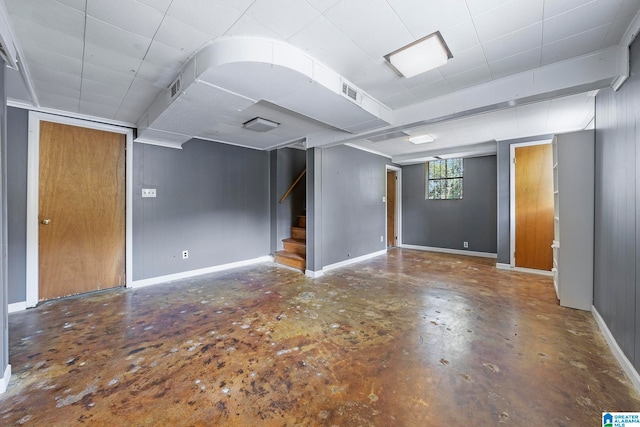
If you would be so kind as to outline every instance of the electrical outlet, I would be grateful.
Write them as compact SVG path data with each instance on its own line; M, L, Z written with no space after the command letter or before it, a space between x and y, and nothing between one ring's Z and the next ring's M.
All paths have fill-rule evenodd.
M142 197L145 198L155 198L156 196L156 189L151 189L143 188L142 191Z
M464 241L463 244L463 246L465 249L469 247L469 245L467 241Z
M187 259L189 256L188 250L183 250L182 253L182 257L183 259Z

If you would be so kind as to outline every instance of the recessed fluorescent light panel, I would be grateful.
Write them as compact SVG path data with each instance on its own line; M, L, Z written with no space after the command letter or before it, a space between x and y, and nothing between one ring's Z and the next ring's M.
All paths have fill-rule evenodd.
M258 117L250 120L244 123L243 126L247 129L259 132L266 132L271 130L279 126L280 124L276 122Z
M453 57L440 32L438 31L386 55L384 57L395 70L402 76L409 78L446 64L448 60Z
M432 142L434 141L434 138L430 135L426 134L424 135L414 136L407 139L414 144L420 144Z

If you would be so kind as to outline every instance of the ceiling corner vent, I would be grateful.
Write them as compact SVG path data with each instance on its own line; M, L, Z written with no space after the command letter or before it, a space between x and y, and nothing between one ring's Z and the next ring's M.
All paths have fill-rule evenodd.
M170 99L172 100L179 94L180 94L182 87L182 75L179 75L177 79L170 85Z
M342 82L342 95L356 102L360 102L360 95L358 91L355 87L351 86L345 82Z

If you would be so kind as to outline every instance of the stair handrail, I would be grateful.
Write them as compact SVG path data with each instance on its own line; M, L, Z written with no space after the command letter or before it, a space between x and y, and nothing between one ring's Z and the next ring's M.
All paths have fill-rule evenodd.
M287 198L294 188L306 173L306 166L304 169L299 175L279 201L279 203L282 203Z

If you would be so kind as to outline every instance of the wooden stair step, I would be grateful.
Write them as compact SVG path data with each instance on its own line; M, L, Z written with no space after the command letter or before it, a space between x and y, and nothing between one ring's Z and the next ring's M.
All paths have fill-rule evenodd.
M279 251L275 253L274 260L277 263L281 264L304 271L306 266L306 259L302 256L298 254L293 253L286 251Z
M298 218L298 227L306 227L306 216L304 215L299 215Z
M284 249L285 251L298 254L304 256L306 255L306 241L291 238L287 238L282 240Z
M293 226L295 227L291 227L291 236L293 239L306 241L306 228L304 227L297 227Z

